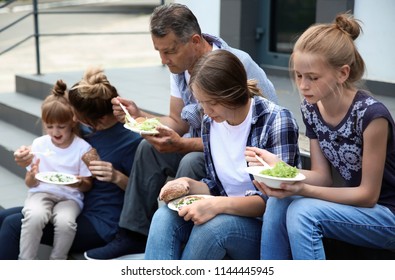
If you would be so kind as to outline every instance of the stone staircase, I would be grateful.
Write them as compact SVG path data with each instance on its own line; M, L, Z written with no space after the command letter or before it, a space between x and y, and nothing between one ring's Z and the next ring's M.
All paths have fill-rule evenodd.
M6 208L22 205L27 192L23 179L25 174L25 170L15 164L13 154L16 149L22 145L29 145L37 136L41 134L40 111L41 99L30 96L28 92L17 92L13 93L0 93L0 125L1 129L0 140L0 172L3 182L0 186L0 206Z

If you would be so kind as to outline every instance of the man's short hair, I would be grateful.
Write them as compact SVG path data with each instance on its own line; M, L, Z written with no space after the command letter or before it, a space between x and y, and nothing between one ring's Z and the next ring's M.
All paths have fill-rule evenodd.
M158 37L163 37L167 35L173 31L176 36L182 43L186 43L195 33L201 35L201 30L197 19L190 9L186 6L178 3L172 3L159 6L155 8L151 16L150 25L150 31L153 36Z

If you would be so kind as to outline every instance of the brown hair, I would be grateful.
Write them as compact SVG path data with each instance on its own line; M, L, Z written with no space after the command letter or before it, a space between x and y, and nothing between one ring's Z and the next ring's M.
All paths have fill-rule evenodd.
M41 118L43 122L47 124L62 123L73 122L73 111L71 106L67 98L67 91L66 93L67 86L62 80L58 80L51 91L50 95L46 97L41 106Z
M224 50L216 50L208 53L198 60L192 71L189 85L192 86L193 84L208 94L209 94L211 99L229 108L236 108L247 104L249 98L255 95L263 96L257 85L257 81L253 80L248 80L246 71L243 65L237 57L231 52Z
M337 15L333 23L325 24L317 24L310 27L300 36L295 45L290 60L290 69L293 70L293 53L298 52L312 53L322 56L330 66L336 69L344 65L350 65L350 73L348 78L344 84L345 88L352 88L363 76L365 69L365 64L355 45L354 40L357 39L362 30L362 29L358 21L349 13L343 13L338 15Z
M101 68L95 67L90 67L85 73L83 79L72 87L69 92L69 100L74 109L74 111L79 119L89 125L95 127L97 124L100 118L106 115L113 114L111 99L118 96L116 88L112 86Z

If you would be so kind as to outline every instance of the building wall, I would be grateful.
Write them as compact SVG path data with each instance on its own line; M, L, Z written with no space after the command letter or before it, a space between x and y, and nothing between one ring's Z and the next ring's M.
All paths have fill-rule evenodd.
M392 67L395 65L395 53L394 49L395 43L395 38L393 29L395 25L395 0L355 0L354 5L354 13L355 17L362 21L363 32L357 40L356 43L359 50L366 63L366 74L364 78L371 81L383 82L390 85L389 89L394 88L391 85L395 84L395 72ZM178 0L175 1L186 5L194 12L198 19L203 32L218 36L221 34L220 25L221 27L221 3L226 1L228 6L235 6L240 5L240 0ZM226 37L229 44L235 47L242 47L237 39L242 34L235 34L234 36ZM241 20L241 15L236 17L232 17L236 27L244 20L252 20L247 17ZM235 28L235 32L241 33L240 29ZM232 37L236 38L233 44ZM239 14L243 13L240 10Z
M395 83L395 72L394 68L395 62L395 53L394 49L395 43L394 29L395 25L395 0L377 0L373 1L365 0L355 0L354 9L354 16L362 21L363 35L362 33L356 42L360 52L365 61L367 70L366 79L391 83Z
M215 36L219 36L220 32L220 8L221 0L178 0L173 2L175 2L183 4L187 6L194 13L198 20L200 26L203 33L207 33Z

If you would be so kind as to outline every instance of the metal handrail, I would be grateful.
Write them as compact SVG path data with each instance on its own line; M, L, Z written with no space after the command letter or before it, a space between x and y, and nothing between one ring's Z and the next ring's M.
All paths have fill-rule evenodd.
M5 27L0 29L0 33L10 28L26 18L32 15L34 13L32 12L29 13L25 15L20 18L19 18L10 24L6 26ZM1 6L0 8L2 8Z
M18 1L16 0L9 0L4 3L5 4L0 5L0 9L5 7L12 3Z
M8 25L0 29L0 33L7 30L15 25L20 22L27 18L33 14L33 12L30 12L26 14L17 19ZM4 50L0 52L0 56L5 53L15 48L28 40L34 36L32 35L30 35L25 38L12 45ZM6 7L14 2L18 1L16 0L9 0L5 2L0 6L0 10Z
M38 19L40 14L105 14L127 14L131 11L120 10L104 11L88 11L90 10L82 11L39 11L38 4L38 0L32 0L33 11L26 14L22 16L6 26L0 29L0 33L9 29L32 15L34 19L34 33L30 35L8 47L0 52L0 56L10 51L32 38L36 39L35 40L36 66L36 74L41 75L40 48L40 37L47 36L76 36L99 35L143 35L149 32L89 32L67 33L40 33L39 30ZM0 10L14 2L18 0L9 0L0 6ZM164 0L160 0L158 4L162 5L166 2Z

